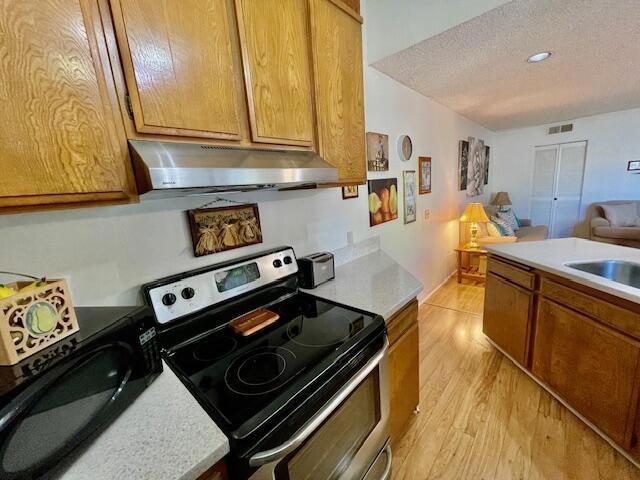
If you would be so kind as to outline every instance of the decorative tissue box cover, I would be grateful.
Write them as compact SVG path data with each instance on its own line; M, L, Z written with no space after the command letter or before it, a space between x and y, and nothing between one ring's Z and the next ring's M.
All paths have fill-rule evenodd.
M69 293L69 289L65 280L49 280L45 285L28 290L0 300L0 365L12 365L70 335L78 331L79 327ZM7 286L18 290L32 282L16 282Z

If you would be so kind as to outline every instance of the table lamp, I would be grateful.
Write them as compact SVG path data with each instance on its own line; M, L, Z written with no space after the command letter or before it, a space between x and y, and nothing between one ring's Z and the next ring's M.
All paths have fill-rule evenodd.
M477 240L478 227L478 223L486 223L490 221L481 203L468 203L460 219L460 223L470 223L471 241L466 246L466 248L473 249L479 248L480 246Z
M496 194L491 203L492 205L497 206L498 206L500 211L504 211L502 206L508 205L512 205L508 192L501 191Z

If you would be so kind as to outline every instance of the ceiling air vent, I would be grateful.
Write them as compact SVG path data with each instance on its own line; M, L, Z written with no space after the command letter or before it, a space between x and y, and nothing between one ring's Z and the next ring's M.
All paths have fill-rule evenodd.
M573 124L569 124L559 125L551 127L548 130L548 134L551 135L555 134L571 132L573 129Z

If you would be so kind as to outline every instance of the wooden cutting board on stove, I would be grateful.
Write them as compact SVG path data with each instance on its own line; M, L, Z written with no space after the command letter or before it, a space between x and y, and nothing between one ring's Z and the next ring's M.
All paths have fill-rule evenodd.
M230 323L232 330L236 333L243 336L249 336L274 323L280 318L279 315L272 311L262 308L237 318Z

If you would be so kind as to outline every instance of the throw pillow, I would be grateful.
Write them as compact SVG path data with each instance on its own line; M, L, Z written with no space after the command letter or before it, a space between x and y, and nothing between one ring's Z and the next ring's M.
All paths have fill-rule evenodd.
M519 229L519 224L515 214L511 208L507 210L497 212L497 216L509 225L514 231Z
M517 215L516 216L514 211L514 215L516 219L518 226L520 229L523 225L521 220Z
M491 222L495 224L500 231L502 235L500 236L507 236L511 237L515 236L515 232L511 226L502 219L497 217L490 217Z
M489 236L492 237L501 237L502 235L496 224L492 222L488 222L490 223L487 223L487 231Z
M601 205L607 219L613 227L619 227L640 226L640 219L638 213L638 206L634 203L626 203L628 204L608 205Z

